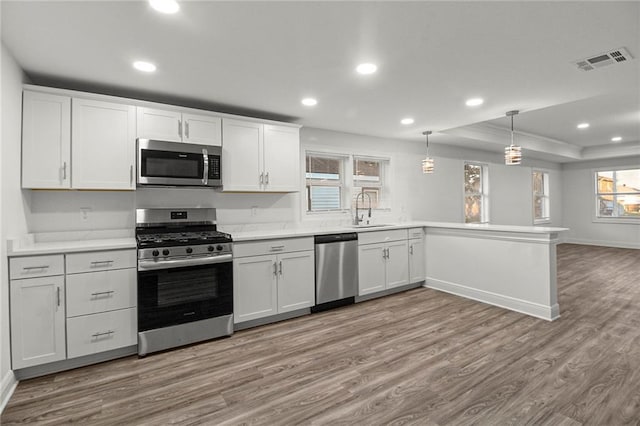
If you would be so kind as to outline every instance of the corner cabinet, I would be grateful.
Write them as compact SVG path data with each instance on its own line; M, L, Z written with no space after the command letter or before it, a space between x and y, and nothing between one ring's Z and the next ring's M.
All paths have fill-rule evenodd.
M24 91L23 96L22 145L22 188L59 189L71 189L71 98L52 94Z
M22 175L22 188L37 189L85 189L108 190L135 190L135 107L130 105L76 98L54 94L24 91L23 96Z
M239 323L311 307L315 304L314 247L312 237L234 243L233 271L234 275L234 322Z
M135 189L135 107L130 105L74 98L72 104L72 187L76 189L95 189L130 190Z
M359 288L358 295L361 296L404 285L409 284L408 251L407 235L406 230L392 230L388 231L365 232L358 235L359 255L358 261L359 275Z
M222 160L223 190L234 192L298 192L300 185L300 161L299 128L294 126L275 125L249 121L223 119L222 124L223 141L222 145L223 149Z
M221 146L221 118L213 115L197 114L188 113L172 110L157 109L142 107L137 107L137 138L154 139L177 142L183 142L206 145Z

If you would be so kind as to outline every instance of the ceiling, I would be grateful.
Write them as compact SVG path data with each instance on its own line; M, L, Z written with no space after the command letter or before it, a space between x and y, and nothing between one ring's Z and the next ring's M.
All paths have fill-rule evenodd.
M521 110L514 120L518 144L523 146L524 156L562 162L640 155L640 38L640 2L554 2L535 1L525 2L334 1L260 2L180 1L181 10L175 15L159 15L144 1L4 1L0 2L2 23L2 41L35 84L52 85L160 101L166 100L194 107L206 106L221 111L297 122L305 126L423 143L423 130L434 130L431 142L501 152L509 140L507 110ZM574 61L624 46L635 59L586 72L578 69ZM137 59L153 61L159 69L153 74L142 74L130 66ZM353 71L360 62L376 62L379 71L366 77ZM465 106L465 99L482 96L485 104L473 108ZM304 107L299 100L309 96L318 99L316 107ZM406 126L399 123L403 117L415 118L414 124ZM576 130L577 123L589 121L590 129ZM612 136L622 136L622 142L611 142Z

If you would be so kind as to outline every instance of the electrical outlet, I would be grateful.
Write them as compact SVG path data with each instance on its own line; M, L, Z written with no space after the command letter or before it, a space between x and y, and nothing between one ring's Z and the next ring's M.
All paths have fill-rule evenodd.
M257 214L258 207L256 206L252 206L251 209L251 216L256 216Z
M93 210L89 207L81 207L80 210L80 217L82 221L87 221L89 218L89 213Z

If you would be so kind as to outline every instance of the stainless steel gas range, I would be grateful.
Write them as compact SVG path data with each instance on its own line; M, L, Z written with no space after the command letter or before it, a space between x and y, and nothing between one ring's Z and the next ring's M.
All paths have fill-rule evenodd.
M150 353L231 334L233 333L233 285L231 237L227 234L217 231L215 208L195 208L191 209L136 209L136 235L138 251L138 354L142 356Z

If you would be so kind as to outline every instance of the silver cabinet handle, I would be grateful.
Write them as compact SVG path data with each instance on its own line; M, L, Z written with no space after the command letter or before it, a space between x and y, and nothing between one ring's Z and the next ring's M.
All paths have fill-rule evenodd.
M58 287L56 288L56 292L57 306L59 307L61 304L61 291L60 287Z
M178 119L178 135L181 140L182 138L182 123L180 119Z
M90 262L91 267L109 266L115 261L111 260L105 260L103 261L94 261Z
M409 253L412 255L414 254L413 247L413 245L410 245L409 249Z
M103 295L110 295L116 292L114 291L104 291L102 292L97 292L91 293L92 298L93 297L97 297Z
M260 184L264 184L264 173L262 173L264 172L260 173L259 182Z
M273 273L276 277L277 275L277 264L275 261L273 264Z
M46 269L50 267L47 265L43 265L41 266L33 266L23 267L23 270L27 270L42 269Z
M66 180L67 178L67 165L66 161L64 162L63 163L63 180Z
M208 184L208 180L209 162L208 150L203 148L202 150L203 156L203 176L202 181L203 185L207 185Z
M279 261L279 273L282 277L283 271L282 261Z
M273 251L280 251L284 250L285 245L280 245L278 246L271 246L270 250Z
M115 331L111 330L109 330L105 332L99 332L92 334L91 338L98 338L104 336L109 336L115 333Z
M185 128L185 135L188 140L189 136L189 122L185 120L184 124Z
M133 185L133 165L130 165L130 185Z
M267 172L265 176L265 184L268 185L269 183L269 172Z

